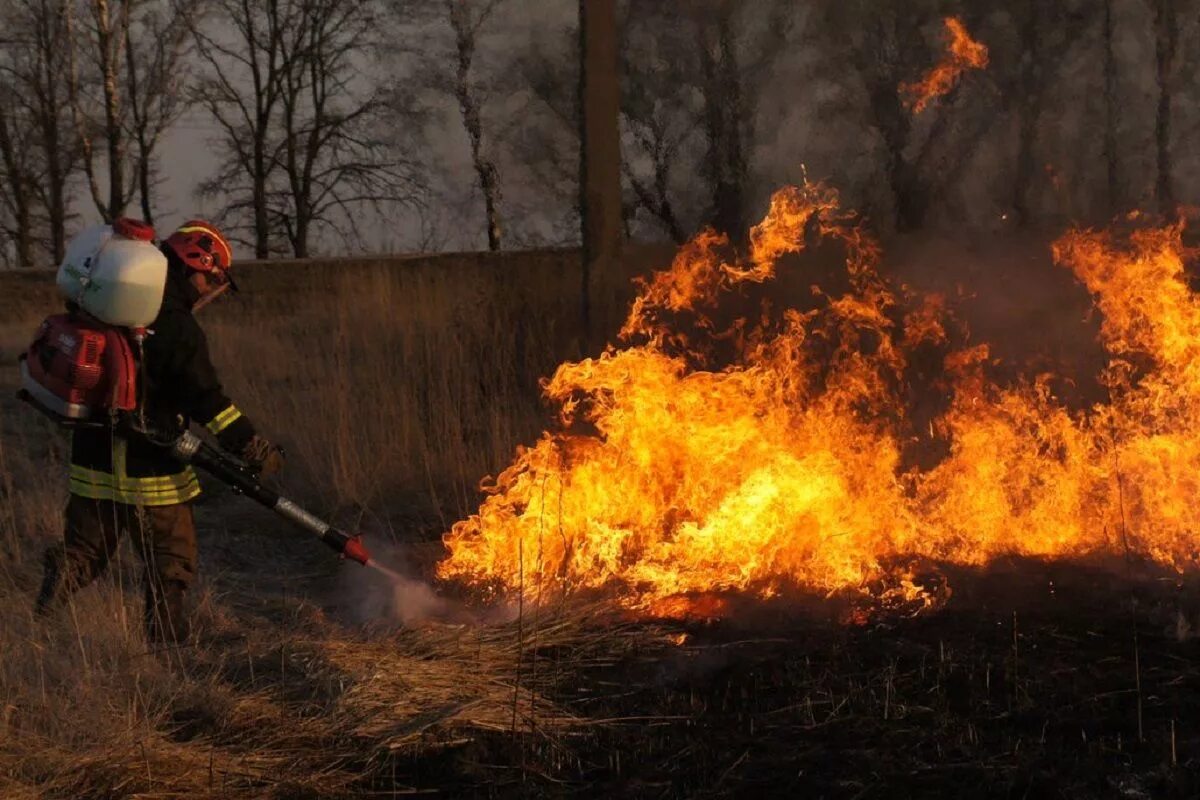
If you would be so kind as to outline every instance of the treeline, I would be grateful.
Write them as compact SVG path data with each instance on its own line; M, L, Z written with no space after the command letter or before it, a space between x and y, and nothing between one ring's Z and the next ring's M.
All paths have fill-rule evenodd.
M781 184L809 178L830 180L883 234L933 228L948 231L1096 224L1133 209L1172 216L1184 205L1200 203L1200 4L1192 0L1018 0L1011 2L911 0L901 3L849 0L671 3L631 0L626 20L624 108L627 201L636 236L658 231L677 239L705 223L736 232L762 213L768 194ZM945 57L947 16L955 16L991 51L987 69L966 73L956 88L917 115L906 106L901 88Z
M81 212L107 220L133 212L153 222L158 177L196 153L163 151L164 136L187 112L206 121L216 132L210 144L216 157L212 174L195 188L198 195L219 200L223 219L262 259L282 251L303 258L323 234L353 239L364 207L409 199L415 179L402 153L383 134L387 105L382 84L357 78L375 63L382 8L365 0L210 0L198 3L161 0L8 0L0 16L0 73L4 78L0 108L0 197L8 257L20 265L61 258L65 237Z
M85 220L133 213L153 221L162 179L191 158L212 166L194 191L258 257L381 249L511 248L579 242L579 3L589 0L200 0L9 0L0 6L0 264L37 265L60 258L67 238ZM883 233L927 228L971 230L1100 222L1134 208L1170 216L1200 201L1200 86L1200 0L908 0L902 4L867 0L620 0L621 171L625 232L632 238L682 240L704 225L742 232L777 186L805 178L828 179ZM945 56L944 17L954 15L990 50L990 63L917 115L904 104L901 89ZM163 145L181 120L199 120L209 132L206 154Z

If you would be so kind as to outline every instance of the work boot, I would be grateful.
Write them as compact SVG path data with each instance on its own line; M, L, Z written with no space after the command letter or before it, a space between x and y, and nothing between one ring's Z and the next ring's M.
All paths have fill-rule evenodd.
M186 600L187 586L180 581L165 581L161 583L149 580L146 587L146 615L147 637L150 642L175 645L185 643L190 633L190 622Z

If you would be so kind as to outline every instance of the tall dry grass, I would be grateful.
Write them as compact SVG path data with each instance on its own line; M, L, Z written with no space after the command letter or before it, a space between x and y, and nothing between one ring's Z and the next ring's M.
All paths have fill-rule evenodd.
M319 586L303 598L272 596L254 573L210 580L226 569L213 538L251 534L217 502L198 509L205 576L197 590L196 639L180 650L156 650L142 637L140 566L127 546L107 576L79 594L63 612L41 620L31 613L45 547L61 536L66 438L13 399L15 360L40 318L54 309L42 285L38 302L22 303L0 287L0 410L0 622L0 797L252 797L345 796L388 784L380 772L406 748L431 749L430 730L552 729L556 712L538 697L538 672L523 649L530 632L517 626L379 632L366 636L322 612ZM231 396L291 453L284 486L321 511L349 508L404 523L402 537L434 533L474 507L480 477L504 467L519 443L533 440L546 423L537 383L561 361L585 351L578 324L578 262L574 253L544 253L493 258L444 258L400 264L267 265L245 270L243 295L202 312L216 363ZM601 331L616 319L630 268L596 290ZM576 627L547 621L535 636L552 651L569 652ZM262 564L263 574L288 571L283 561Z
M539 381L565 359L578 357L588 349L580 336L577 256L550 252L493 262L449 259L421 264L420 268L361 266L315 275L277 267L260 267L249 274L244 295L204 313L216 361L230 393L261 426L295 455L289 470L298 489L326 505L346 505L411 514L441 525L473 508L479 479L507 465L518 443L532 441L546 425L547 415L540 398ZM603 330L619 314L625 274L597 288L596 312Z

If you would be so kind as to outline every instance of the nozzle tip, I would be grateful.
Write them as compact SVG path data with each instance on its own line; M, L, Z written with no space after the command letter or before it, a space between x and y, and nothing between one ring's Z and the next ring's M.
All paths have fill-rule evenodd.
M371 557L363 543L363 538L360 534L348 538L345 544L342 552L343 556L359 563L365 566L370 562Z

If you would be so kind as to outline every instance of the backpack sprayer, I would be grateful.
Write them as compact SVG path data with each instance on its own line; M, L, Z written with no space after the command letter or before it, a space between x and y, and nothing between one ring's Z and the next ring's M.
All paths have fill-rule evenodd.
M305 510L300 505L263 485L256 471L241 460L218 449L188 431L171 436L146 429L139 421L138 357L146 326L157 316L166 279L167 261L153 244L154 230L140 221L119 218L112 226L95 226L80 233L70 244L56 281L62 294L79 308L78 312L51 316L44 321L28 351L19 357L22 386L17 396L64 428L110 427L123 438L140 438L168 451L175 459L199 468L318 538L340 555L395 577L394 573L374 561L358 535L350 535Z

